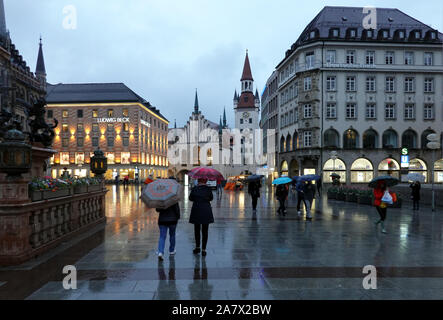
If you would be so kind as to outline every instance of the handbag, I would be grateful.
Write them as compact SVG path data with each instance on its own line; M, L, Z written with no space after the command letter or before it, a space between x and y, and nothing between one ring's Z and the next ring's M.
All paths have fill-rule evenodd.
M393 199L391 195L388 190L386 190L381 200L381 201L385 203L390 204L392 205L393 203Z

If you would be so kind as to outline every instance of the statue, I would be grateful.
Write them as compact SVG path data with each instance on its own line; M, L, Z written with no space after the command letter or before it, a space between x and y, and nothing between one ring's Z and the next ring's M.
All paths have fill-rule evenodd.
M46 102L44 99L39 99L33 106L28 113L29 118L34 117L34 119L29 121L29 126L32 132L28 133L31 142L41 142L45 147L49 147L52 145L55 135L54 129L58 126L58 120L54 118L54 125L48 125L45 120L45 116L46 112L45 108Z

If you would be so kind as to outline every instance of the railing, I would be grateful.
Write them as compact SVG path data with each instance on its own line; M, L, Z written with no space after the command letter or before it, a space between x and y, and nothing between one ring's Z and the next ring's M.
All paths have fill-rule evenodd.
M14 265L19 264L45 252L67 239L96 225L106 221L105 212L105 199L106 189L94 192L78 194L71 196L17 205L0 205L0 265Z

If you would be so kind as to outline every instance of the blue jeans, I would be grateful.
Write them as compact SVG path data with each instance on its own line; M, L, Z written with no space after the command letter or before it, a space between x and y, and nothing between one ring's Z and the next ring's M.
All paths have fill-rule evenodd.
M173 225L159 225L160 233L160 235L158 247L158 252L164 254L164 251L167 234L169 228L169 237L170 243L169 252L174 252L175 248L176 236L176 229L177 225Z

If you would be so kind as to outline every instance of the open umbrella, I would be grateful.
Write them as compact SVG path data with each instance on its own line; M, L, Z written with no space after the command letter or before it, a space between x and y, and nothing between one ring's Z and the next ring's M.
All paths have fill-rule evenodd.
M250 182L260 180L265 176L262 175L252 175L248 177L244 180L247 182Z
M341 176L340 175L336 173L333 173L329 176L331 177L340 178Z
M309 175L305 175L298 177L297 181L315 181L320 180L321 177L319 175L315 175L311 174Z
M222 174L218 171L214 169L210 168L200 167L198 167L193 169L187 174L193 179L207 179L213 181L217 181L215 180L220 179L224 180L224 178Z
M425 180L425 176L417 172L412 172L407 174L407 179L410 181L415 181L424 182Z
M399 182L399 180L398 179L391 176L380 176L371 180L370 184L369 182L369 187L374 188L376 188L378 184L380 181L384 181L385 182L387 187L390 187L398 184Z
M165 209L177 203L182 199L183 193L183 187L178 183L174 180L170 179L159 179L149 184L143 189L141 197L143 201L148 207L153 208Z
M294 181L290 178L286 176L282 177L281 177L274 180L272 184L275 185L288 184L293 182Z

